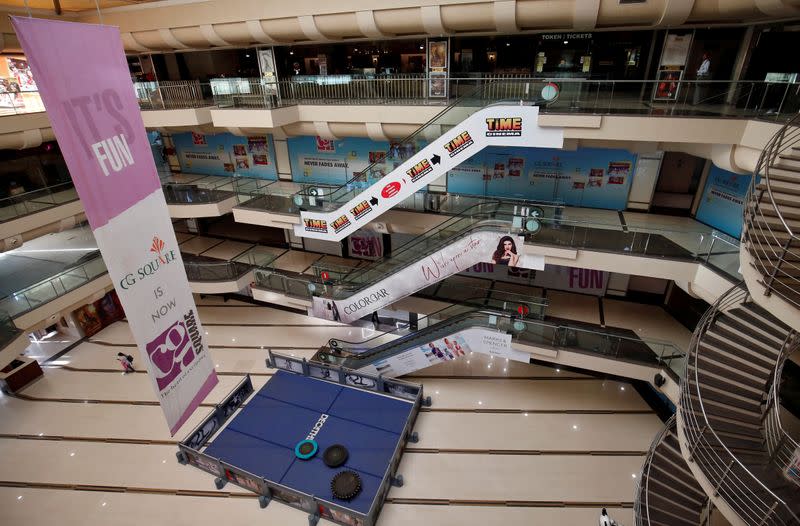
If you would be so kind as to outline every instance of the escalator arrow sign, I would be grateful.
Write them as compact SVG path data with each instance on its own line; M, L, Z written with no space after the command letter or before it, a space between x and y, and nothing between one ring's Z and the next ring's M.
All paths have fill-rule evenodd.
M369 202L372 206L376 206L378 204L378 200L377 197L373 196Z
M441 159L439 155L437 153L430 158L432 164L439 164Z

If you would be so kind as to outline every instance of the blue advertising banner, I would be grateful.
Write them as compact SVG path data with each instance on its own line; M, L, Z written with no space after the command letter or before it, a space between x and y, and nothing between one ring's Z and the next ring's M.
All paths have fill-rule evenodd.
M182 171L188 173L223 176L237 175L272 180L278 179L271 135L249 136L238 136L228 133L209 135L191 132L173 134L173 141Z
M328 140L312 136L290 137L287 142L289 151L293 180L300 183L307 182L342 185L359 173L370 167L370 180L377 180L415 154L425 144L404 144L376 141L366 138L346 138L334 140ZM392 149L388 160L385 154Z
M741 235L743 217L743 205L753 174L737 174L712 165L708 177L696 215L696 219L738 239Z
M448 191L454 193L550 201L559 200L568 205L623 210L626 206L637 156L621 149L581 148L574 152L547 148L489 147L448 172Z

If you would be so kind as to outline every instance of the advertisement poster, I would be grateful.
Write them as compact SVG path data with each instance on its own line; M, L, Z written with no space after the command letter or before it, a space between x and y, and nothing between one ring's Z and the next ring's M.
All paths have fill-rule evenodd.
M6 113L3 108L9 109L8 113L27 113L44 111L45 109L27 59L21 55L0 56L0 114Z
M335 300L319 297L313 297L311 313L316 317L349 323L369 315L373 312L457 273L466 271L477 263L485 262L510 268L527 268L540 269L544 268L544 258L536 255L522 255L523 237L511 236L501 232L479 231L457 240L434 253L386 277L374 284L358 291L348 298Z
M691 34L680 35L672 34L668 34L666 38L660 63L660 67L677 67L681 68L685 66L688 54L691 46L692 38Z
M104 327L94 303L93 304L85 305L74 311L75 319L76 322L85 336L88 337L92 336L97 333Z
M444 98L448 97L447 88L448 64L449 60L448 51L448 40L428 40L428 59L427 64L429 79L429 97L434 98Z
M678 70L660 70L657 74L655 89L653 96L653 101L673 101L677 100L682 72Z
M604 296L607 288L609 273L603 271L553 265L546 265L544 269L509 268L485 263L478 263L462 274L505 282L523 284L553 290L559 290L599 296Z
M712 164L696 215L696 219L738 239L741 235L742 227L744 202L752 179L752 174L736 174L713 165Z
M342 185L359 173L371 167L373 178L379 178L392 169L392 164L387 161L386 152L390 151L390 143L382 141L376 141L366 138L345 138L334 141L311 136L300 136L287 139L294 182L310 182L337 185Z
M450 336L438 339L378 361L360 369L361 372L389 377L400 377L440 363L454 360L468 355L472 352L528 363L530 356L526 353L513 350L511 346L511 334L480 328L471 328L456 333Z
M547 201L562 201L567 205L622 210L626 207L636 159L636 155L620 149L580 148L576 152L546 148L504 148L490 147L448 171L448 191L453 193Z
M129 326L172 435L176 433L216 385L217 377L187 278L134 90L118 27L12 16L12 24L25 52L48 110L48 116L113 284L126 313ZM89 107L81 101L93 100Z
M561 148L563 144L563 130L538 126L538 106L489 106L476 112L397 166L392 166L380 183L370 186L337 209L327 212L301 212L302 223L293 227L297 236L338 241L372 221L401 201L438 179L470 157L490 146L505 146L502 151L513 151L515 158L526 157L516 153L524 146L536 152L538 148ZM300 160L296 158L293 162L293 173L303 173L296 164ZM331 226L334 222L349 225L336 230ZM525 177L504 177L503 180L520 181ZM483 194L483 181L476 181L481 185L474 193ZM524 165L530 166L527 157L523 161Z
M368 260L376 260L382 258L384 253L383 236L379 233L361 230L348 237L348 250L351 257Z
M278 180L275 164L271 136L238 136L227 133L209 135L191 132L173 134L173 143L183 172L193 174L224 176L237 175L272 180Z

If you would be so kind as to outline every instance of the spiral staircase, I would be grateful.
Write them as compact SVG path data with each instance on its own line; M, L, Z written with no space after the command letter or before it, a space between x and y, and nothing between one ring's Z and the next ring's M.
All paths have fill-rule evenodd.
M635 515L637 525L659 525L710 524L710 510L716 509L728 523L736 525L800 525L800 478L786 474L798 450L798 443L785 431L780 419L779 389L784 362L800 347L800 230L800 115L789 121L767 144L761 155L744 207L744 225L740 253L742 280L710 307L696 328L689 348L677 412L653 443L645 461L636 496Z

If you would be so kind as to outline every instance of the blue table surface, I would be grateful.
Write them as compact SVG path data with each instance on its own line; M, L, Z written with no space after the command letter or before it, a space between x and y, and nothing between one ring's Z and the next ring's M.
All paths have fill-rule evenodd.
M401 439L400 435L413 407L413 403L354 388L279 370L205 450L206 454L258 476L304 493L334 502L362 513L368 513L393 454ZM330 483L334 475L343 470L355 470L362 478L362 492L349 503L332 498ZM306 438L323 413L329 416L315 436L320 450L314 458L305 461L295 458L294 449L297 443ZM340 443L348 449L349 457L345 465L338 468L328 468L321 459L326 447Z

